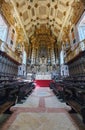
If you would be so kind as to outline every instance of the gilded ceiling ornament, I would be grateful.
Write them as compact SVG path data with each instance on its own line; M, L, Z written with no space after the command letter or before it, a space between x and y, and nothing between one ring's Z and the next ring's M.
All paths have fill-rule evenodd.
M64 11L63 15L64 13L64 17L66 15L66 11Z
M4 1L2 4L2 5L1 9L3 14L10 25L14 25L15 21L13 15L13 9L14 9L11 3L8 3Z
M28 9L31 9L31 7L32 6L28 5Z
M72 23L75 24L80 16L83 10L83 5L81 1L76 1L78 2L73 2L72 6L73 8L73 14L71 20Z
M42 25L44 26L40 26L40 28L36 28L36 30L34 34L35 35L32 35L30 39L32 41L30 42L34 44L32 45L39 46L40 43L45 43L43 44L49 45L50 43L54 43L55 41L55 37L52 35L51 34L50 28L46 28L46 26Z
M54 24L52 24L51 27L54 27Z
M68 3L67 1L66 6L69 6L69 2Z
M81 1L85 6L85 0L81 0Z
M39 18L40 17L35 18L38 20Z
M22 16L22 12L20 12L20 16Z
M24 41L24 37L23 30L22 28L16 26L17 38L17 43L22 43Z
M69 34L71 26L69 24L68 26L63 28L63 33L62 40L66 42L67 41L69 41Z
M39 25L39 23L36 24Z
M48 27L52 27L52 32L53 30L56 36L63 35L60 33L63 33L62 29L64 22L62 22L66 19L64 18L68 15L69 11L68 13L69 8L71 8L71 12L68 19L67 20L66 25L70 21L69 18L74 24L75 22L79 16L81 8L82 8L81 3L79 0L72 0L76 2L71 3L73 2L67 2L70 0L66 0L66 2L62 1L64 0L59 0L59 2L58 2L55 0L52 4L52 1L47 2L45 1L34 2L32 3L25 1L22 0L22 2L17 0L14 1L16 7L19 9L15 11L18 12L15 15L19 14L19 21L21 24L24 31L24 34L30 37L30 33L31 31L27 28L31 27L33 33L33 30L36 30L37 26L39 28L41 24L43 24ZM10 10L14 8L12 7L13 8L8 7L4 8L5 12L4 16L6 16L7 21L9 21L8 23L12 24L14 19L13 16L13 9L12 11ZM48 28L42 27L40 29L35 32L37 35L41 35L45 34L50 35L50 32ZM3 1L9 1L8 3L13 0L0 0L0 6ZM42 36L41 38L47 40L45 39L49 37L46 37ZM84 2L85 4L85 0L81 0L83 4ZM53 25L56 25L56 32L55 30L55 26ZM16 23L18 23L18 20L16 20ZM67 33L64 36L65 39ZM36 13L36 9L37 7L37 11ZM25 21L27 23L24 23ZM13 2L12 3L14 6ZM23 10L25 9L26 11ZM30 10L31 12L28 11ZM29 17L30 19L27 18ZM36 24L36 29L35 27ZM33 11L33 15L32 13ZM31 22L30 20L31 18ZM36 20L33 20L34 19ZM24 22L23 21L24 19Z
M54 33L56 34L56 38L58 38L60 31L58 28L54 27Z
M49 20L49 17L46 18Z
M32 28L33 27L36 25L32 24Z
M50 7L50 3L47 4L48 8Z
M62 27L62 24L59 24L60 27Z
M56 5L53 7L56 9L59 7Z
M0 5L3 5L1 4L5 1L4 0L0 0Z
M19 3L17 1L16 3L16 7L18 8L19 7Z
M30 20L33 21L33 19Z
M81 6L80 8L81 2L79 1L75 2L75 0L72 5L73 9L77 9L77 10L81 8Z
M35 5L36 9L38 6L37 2Z

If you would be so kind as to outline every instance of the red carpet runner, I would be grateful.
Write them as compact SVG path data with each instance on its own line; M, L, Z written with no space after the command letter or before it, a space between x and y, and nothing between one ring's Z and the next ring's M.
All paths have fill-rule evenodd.
M37 85L41 87L49 87L50 83L52 80L35 80L36 85Z

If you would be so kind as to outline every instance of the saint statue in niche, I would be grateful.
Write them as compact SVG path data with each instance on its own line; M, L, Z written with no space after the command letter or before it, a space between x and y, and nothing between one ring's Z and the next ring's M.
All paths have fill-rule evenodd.
M48 58L42 57L40 59L40 64L42 64L42 65L46 64L46 59Z
M46 45L41 43L39 49L39 57L41 58L45 58L47 54L47 46Z
M40 58L42 59L42 63L43 65L46 64L47 58L45 57Z
M47 49L46 45L42 45L44 44L40 45L39 51L40 63L41 64L46 64L46 61L47 57L46 59L47 55Z

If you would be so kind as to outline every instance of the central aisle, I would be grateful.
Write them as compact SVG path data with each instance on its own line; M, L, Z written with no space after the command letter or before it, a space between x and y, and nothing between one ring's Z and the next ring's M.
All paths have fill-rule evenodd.
M67 111L70 109L65 103L61 103L53 93L51 89L50 91L50 88L46 87L45 88L37 87L36 88L32 94L25 100L23 104L17 104L11 108L11 111L13 111L13 113L12 115L2 129L3 130L79 130L75 124L73 123L72 119L69 115Z
M26 108L28 109L31 108L31 110L37 110L38 112L38 110L42 112L45 111L43 112L47 111L51 111L50 110L52 111L57 110L62 111L66 111L64 110L69 108L65 103L61 103L57 98L49 87L44 87L46 88L40 87L36 87L34 91L27 99L23 104L16 104L13 108L12 106L12 110L14 110Z

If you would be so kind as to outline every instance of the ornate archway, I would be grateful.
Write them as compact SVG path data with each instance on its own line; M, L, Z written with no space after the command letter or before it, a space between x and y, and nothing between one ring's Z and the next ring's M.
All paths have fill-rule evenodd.
M55 53L57 53L57 51L55 51L56 38L55 37L52 33L49 27L48 29L44 24L43 26L40 26L40 28L36 28L35 33L31 36L30 40L31 52L31 65L38 66L38 70L48 71L46 70L48 70L48 66L52 66L51 67L55 64L56 64L56 60L57 58Z

